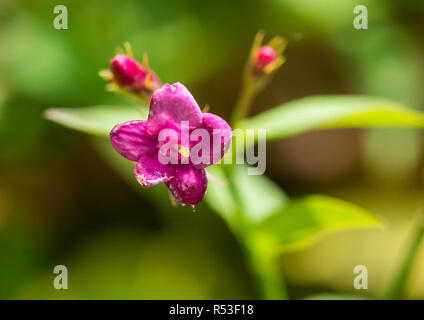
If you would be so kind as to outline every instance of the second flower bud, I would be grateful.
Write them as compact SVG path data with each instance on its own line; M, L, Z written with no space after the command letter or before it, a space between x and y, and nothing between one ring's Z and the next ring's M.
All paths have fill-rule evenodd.
M143 98L148 97L157 89L161 87L161 82L158 77L150 68L147 61L147 56L144 57L144 63L141 64L131 57L131 54L117 54L110 62L109 69L100 72L100 75L109 82L109 89L113 91L122 90Z

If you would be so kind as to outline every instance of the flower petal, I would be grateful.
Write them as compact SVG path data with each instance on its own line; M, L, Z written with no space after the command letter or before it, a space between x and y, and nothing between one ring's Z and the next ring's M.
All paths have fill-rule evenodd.
M147 133L146 128L146 121L138 120L133 121L129 121L118 124L110 132L111 143L117 152L130 161L138 161L143 154L154 154L155 148L155 137Z
M147 122L147 129L150 134L157 134L162 129L171 127L176 129L180 128L182 121L188 121L188 129L194 129L201 125L202 121L202 114L200 108L191 94L183 84L179 83L175 83L172 85L166 84L154 92L151 99L149 116Z
M175 173L175 167L171 165L161 164L157 155L157 154L152 156L148 155L143 155L139 160L136 165L134 172L136 178L139 183L144 187L155 185L162 182L168 182L174 177Z
M122 54L118 54L111 60L110 65L110 69L113 75L116 82L121 86L135 87L136 86L144 83L146 72L145 68L136 61L130 57L126 55Z
M204 169L199 170L189 165L184 166L178 166L175 177L171 181L167 183L168 188L171 192L175 199L179 202L183 204L190 205L194 205L200 202L203 198L206 191L207 184L207 180L206 173Z
M201 163L194 166L199 169L204 168L215 163L219 162L223 156L225 152L227 152L231 142L232 132L231 128L225 120L218 116L210 113L203 113L202 118L202 124L199 128L205 129L209 132L210 142L210 159L209 163ZM215 139L218 142L216 147L214 147L214 143Z

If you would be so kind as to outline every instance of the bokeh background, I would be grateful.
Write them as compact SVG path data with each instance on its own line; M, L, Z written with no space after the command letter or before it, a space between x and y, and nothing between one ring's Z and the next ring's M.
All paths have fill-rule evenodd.
M183 82L201 105L209 104L213 112L228 120L240 86L240 76L255 33L261 28L268 36L281 35L288 39L287 62L276 75L273 82L254 102L253 114L293 99L316 94L367 94L390 98L415 108L424 107L424 1L320 0L203 1L191 0L169 1L70 1L0 0L0 299L63 299L80 298L157 299L227 299L258 298L258 292L246 265L243 251L222 220L203 203L195 208L162 209L152 191L139 188L129 172L120 173L103 153L106 146L86 135L72 131L43 119L42 111L51 107L77 107L101 104L123 104L126 99L105 91L105 84L97 72L107 66L117 46L129 40L138 59L147 51L152 67L164 82ZM320 292L358 293L352 286L354 265L368 266L369 290L362 293L372 297L385 287L403 253L415 209L424 196L422 176L423 154L422 132L417 130L374 129L312 132L268 145L266 173L291 196L322 193L354 202L382 217L389 226L383 230L357 230L329 235L305 250L283 255L279 262L293 299ZM407 298L424 298L424 246L418 256L407 285ZM53 267L59 264L67 265L69 273L69 290L53 289ZM368 6L369 29L360 31L353 29L353 7L359 4ZM69 30L55 30L53 8L57 4L67 5Z

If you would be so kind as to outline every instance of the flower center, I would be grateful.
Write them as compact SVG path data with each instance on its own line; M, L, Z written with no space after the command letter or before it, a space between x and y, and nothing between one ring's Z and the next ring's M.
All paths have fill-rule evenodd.
M178 144L177 146L176 144L176 146L178 153L182 155L183 157L188 158L190 155L190 151L189 147Z

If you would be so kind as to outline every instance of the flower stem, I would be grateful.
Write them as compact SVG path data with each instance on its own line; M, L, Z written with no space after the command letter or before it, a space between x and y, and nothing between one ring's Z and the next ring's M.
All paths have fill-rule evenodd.
M285 300L288 298L283 277L277 266L275 254L268 250L264 250L254 245L247 245L248 257L248 261L252 272L256 279L262 299L273 300Z
M242 245L244 246L247 257L247 261L251 271L255 277L260 291L260 294L263 299L278 300L284 300L288 298L283 277L276 262L277 256L273 250L273 245L249 232L245 225L243 214L239 211L237 222L233 227L233 231L239 238ZM266 76L258 78L249 71L251 66L248 61L245 67L243 74L242 85L234 109L231 119L231 126L234 127L249 114L253 101L256 96L266 85L269 81L270 77ZM230 186L235 197L237 197L232 185ZM234 156L237 151L234 148L232 151Z
M231 120L231 125L234 126L241 120L245 118L248 114L251 108L252 103L258 91L250 80L246 78L248 76L244 75L244 78L235 106Z
M383 299L395 300L400 299L403 297L407 280L411 270L412 266L420 245L420 243L424 235L424 205L422 204L418 209L414 225L410 237L408 245L406 249L406 253L391 283L388 288L381 297Z
M226 219L228 225L244 250L247 264L252 275L255 279L259 294L262 299L277 300L284 300L288 299L283 276L278 267L277 260L278 255L275 250L274 244L269 242L266 238L255 233L248 224L245 217L241 211L237 210L234 219ZM233 184L230 184L230 189L236 199L237 194ZM227 171L226 173L228 180L231 173ZM227 170L231 170L229 167Z

